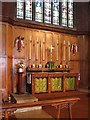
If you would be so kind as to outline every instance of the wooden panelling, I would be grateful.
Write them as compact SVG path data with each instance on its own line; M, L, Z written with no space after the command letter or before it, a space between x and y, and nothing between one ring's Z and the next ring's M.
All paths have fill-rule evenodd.
M88 81L88 75L89 77L88 73L89 75L88 71L89 73L88 69L89 65L88 61L89 57L89 45L88 47L89 43L89 39L88 36L84 35L80 37L80 66L81 80L81 84L80 85L84 87L85 87L89 86Z
M6 35L6 53L8 57L12 57L13 55L13 43L12 45L13 41L13 27L11 25L7 24Z
M72 44L76 43L77 45L77 49L78 51L74 54L73 54L72 50L70 54L71 58L69 59L74 60L80 60L80 54L79 49L80 45L79 44L79 40L77 36L71 36L69 35L68 39L70 39L70 43Z
M6 80L7 90L8 96L12 91L11 92L12 88L11 90L12 86L12 71L13 73L12 68L12 58L7 58L7 63L6 76Z
M80 73L80 61L70 61L71 72L75 72Z
M89 83L88 78L88 73L89 75L88 67L88 62L85 61L81 61L80 64L80 71L81 77L80 86L83 87L88 87L89 86L88 81Z
M6 24L2 24L2 38L0 40L0 55L6 55Z
M3 89L7 89L6 78L6 69L7 67L6 64L7 66L6 62L7 64L6 58L2 57L0 57L0 90L2 88Z
M0 55L2 55L2 23L0 21Z
M88 86L90 90L90 55L89 48L88 50ZM88 48L90 47L90 35L88 38Z
M79 37L80 41L79 40L80 44L79 42L80 46L79 44L80 48L79 46L80 50L79 48L80 52L80 59L85 61L86 60L87 62L88 58L88 50L89 48L88 43L89 41L88 36L84 35L83 35Z

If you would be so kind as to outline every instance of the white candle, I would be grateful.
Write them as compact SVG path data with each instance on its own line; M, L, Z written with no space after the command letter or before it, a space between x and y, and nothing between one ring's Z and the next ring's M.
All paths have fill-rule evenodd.
M57 48L56 53L57 53L56 56L56 60L58 60L58 41L57 39L57 43L56 50Z
M30 60L31 58L31 41L30 43Z
M68 40L68 61L70 61L70 42Z
M45 43L45 39L43 37L43 43Z
M36 50L36 60L38 60L38 40L37 38Z
M65 60L65 39L64 41L63 52L63 60Z
M47 64L47 47L45 43L45 54L46 58L45 56L45 61Z
M32 44L31 37L30 35L30 61L31 59L31 53L32 55L31 51L32 53L31 48Z
M42 47L43 51L43 62L45 59L45 43L43 43L43 49Z
M31 34L30 36L30 42L31 40Z

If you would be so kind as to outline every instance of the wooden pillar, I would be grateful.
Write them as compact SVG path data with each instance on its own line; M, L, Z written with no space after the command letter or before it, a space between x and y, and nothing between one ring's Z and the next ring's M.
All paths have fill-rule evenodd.
M18 80L17 87L17 93L20 94L22 93L22 78L23 72L17 72L18 76Z

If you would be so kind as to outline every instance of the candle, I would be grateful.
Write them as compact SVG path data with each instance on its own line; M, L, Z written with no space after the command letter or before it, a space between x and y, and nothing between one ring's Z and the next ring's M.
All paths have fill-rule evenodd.
M31 53L32 55L31 51L32 53L31 48L32 44L31 35L30 37L30 61L31 59Z
M57 52L56 56L56 60L58 60L58 41L57 39L57 44L56 49L57 47L56 54Z
M63 52L63 60L65 60L65 39L64 41Z
M51 45L49 48L50 50L50 54L51 60L52 62L52 52L54 51L51 51L55 48Z
M70 42L68 40L68 61L70 61Z
M38 60L38 40L37 38L36 50L36 60Z
M45 43L45 39L43 37L43 43Z
M43 62L45 59L45 43L43 41L43 49L42 47L43 51Z
M37 44L38 42L38 36L37 38Z
M45 57L46 55L45 61L47 64L47 47L45 43Z
M31 34L30 36L30 42L31 40Z
M30 43L30 60L31 58L31 41Z

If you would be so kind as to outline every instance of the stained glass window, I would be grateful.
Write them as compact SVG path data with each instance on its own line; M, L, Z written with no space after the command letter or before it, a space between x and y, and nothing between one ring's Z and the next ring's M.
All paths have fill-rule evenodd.
M23 0L17 0L17 18L23 19L24 17L24 4Z
M51 0L44 0L44 22L47 23L51 23Z
M64 27L66 27L73 28L74 26L74 14L73 12L74 4L73 0L60 0L62 1L58 0L33 0L35 1L31 0L17 0L17 14L16 12L17 18L21 19L30 20L38 22L44 23L48 24L47 23L55 25L60 25Z
M43 0L36 0L35 3L35 21L42 22L43 22Z
M73 28L73 0L68 0L68 27Z
M32 20L32 0L25 0L25 19L30 20Z
M62 0L62 4L61 7L62 13L61 17L62 23L61 22L62 26L67 26L67 0Z
M59 25L59 0L53 0L53 24Z

